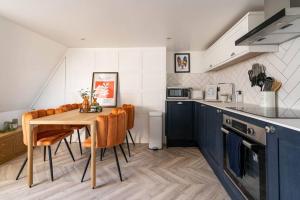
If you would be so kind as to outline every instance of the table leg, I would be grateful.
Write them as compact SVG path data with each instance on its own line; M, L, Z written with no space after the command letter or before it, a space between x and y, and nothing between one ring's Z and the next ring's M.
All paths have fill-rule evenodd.
M96 136L97 132L96 127L96 121L90 125L91 139L91 187L94 189L96 186Z
M28 161L27 170L28 182L28 186L31 187L33 183L33 135L32 131L34 126L29 124L27 127L28 138L27 153Z

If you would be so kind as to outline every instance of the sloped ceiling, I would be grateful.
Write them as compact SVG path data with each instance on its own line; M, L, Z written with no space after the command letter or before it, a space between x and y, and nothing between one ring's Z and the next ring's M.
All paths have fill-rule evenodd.
M13 23L5 18L0 17L0 94L0 112L23 109L28 108L31 104L33 100L39 93L39 91L45 83L52 70L63 56L66 50L66 46L53 41Z
M69 47L135 47L158 46L166 46L171 50L203 50L212 42L249 11L263 10L264 0L42 0L0 0L0 14L35 31L47 36ZM171 40L166 40L167 37L171 37ZM85 38L84 42L80 38Z

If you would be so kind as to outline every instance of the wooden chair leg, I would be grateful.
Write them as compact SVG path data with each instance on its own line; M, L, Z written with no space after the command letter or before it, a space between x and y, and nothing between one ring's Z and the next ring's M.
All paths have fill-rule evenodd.
M64 141L70 154L73 161L75 162L75 160L72 152L66 139L65 137L64 140Z
M130 158L131 156L130 148L127 135L126 136L126 141L128 152Z
M57 146L55 151L54 155L56 155L59 148L61 144L62 140L61 139Z
M135 143L131 134L130 130L128 130L129 135L134 146L135 146Z
M50 169L51 181L54 181L53 172L52 156L51 151L51 146L48 146L48 150L49 162Z
M81 142L80 133L78 129L77 130L78 138L80 151L81 155L83 154L82 151L82 146Z
M46 146L44 146L43 149L44 159L43 157L45 163L46 159Z
M121 144L119 146L125 159L126 163L128 163L128 160L125 153L123 148Z
M118 157L115 145L114 148L113 146L116 161L119 175L121 183L123 181L120 168Z
M26 164L28 160L27 156L26 158L21 166L21 167L16 178L16 180L18 180Z
M83 182L86 172L90 162L91 156L91 154L90 154L85 167L84 172L82 176L81 182Z

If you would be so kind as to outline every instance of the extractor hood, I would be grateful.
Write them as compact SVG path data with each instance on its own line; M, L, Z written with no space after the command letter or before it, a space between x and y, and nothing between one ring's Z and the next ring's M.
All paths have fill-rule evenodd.
M244 46L267 45L277 45L295 38L300 36L300 0L265 0L265 16L266 20L255 28L237 40L236 39L235 46Z

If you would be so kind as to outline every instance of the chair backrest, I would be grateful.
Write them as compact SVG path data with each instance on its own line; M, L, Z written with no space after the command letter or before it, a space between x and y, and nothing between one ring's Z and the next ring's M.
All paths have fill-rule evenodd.
M70 111L73 110L72 105L70 104L66 104L61 106L58 108L62 108L64 112Z
M80 108L80 104L74 103L75 104L71 104L72 108L72 110L79 109Z
M26 146L28 143L28 138L29 134L28 130L29 122L30 120L34 119L51 115L55 114L55 109L46 109L48 110L40 109L42 110L38 110L24 113L22 116L22 120L23 138L23 142ZM61 125L39 125L37 126L36 126L32 129L33 133L33 144L35 147L37 140L37 135L41 132L47 131L56 130L61 128Z
M135 113L135 109L134 105L130 104L123 104L122 108L126 111L127 117L127 128L128 130L133 128L134 127Z
M106 116L98 116L97 119L97 139L96 146L99 148L116 146L117 145L122 144L125 139L126 133L126 112L122 109L113 109L112 113Z

